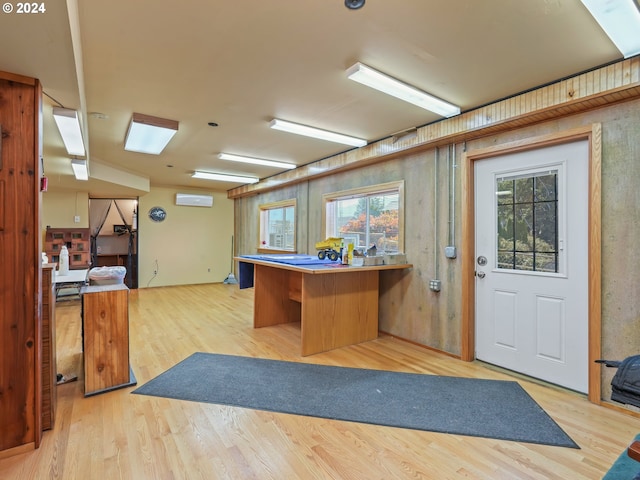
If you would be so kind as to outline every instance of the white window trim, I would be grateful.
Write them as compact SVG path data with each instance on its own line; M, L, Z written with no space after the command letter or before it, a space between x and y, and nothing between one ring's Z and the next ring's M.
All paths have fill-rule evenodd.
M257 249L258 253L277 253L282 252L293 253L297 252L297 240L296 236L297 224L297 201L296 198L263 204L259 205L258 226L258 245ZM262 243L264 228L263 221L265 211L288 208L292 206L294 210L293 249L281 248L276 248L269 245L264 246Z
M398 192L398 252L404 252L404 217L405 213L404 200L404 180L397 181L334 192L324 194L322 198L322 230L325 234L325 238L332 235L333 228L327 224L327 208L328 204L336 200L365 197L375 194L381 194L389 192Z

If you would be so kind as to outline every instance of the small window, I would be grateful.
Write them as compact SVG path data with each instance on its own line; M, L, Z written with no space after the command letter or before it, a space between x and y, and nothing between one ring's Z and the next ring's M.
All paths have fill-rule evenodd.
M502 269L555 273L559 272L558 225L558 171L549 171L530 175L500 178L496 180L498 222L497 227L497 268Z
M375 245L377 251L391 253L404 251L403 234L403 226L404 182L394 182L324 195L325 216L325 231L327 237L343 237L345 245L351 243L359 250L365 250Z
M291 199L285 201L260 205L260 234L258 251L262 253L276 251L296 252L295 240L296 208L296 199Z

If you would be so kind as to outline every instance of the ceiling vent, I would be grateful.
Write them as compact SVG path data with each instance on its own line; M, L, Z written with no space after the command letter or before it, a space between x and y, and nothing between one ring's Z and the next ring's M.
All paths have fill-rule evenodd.
M176 193L176 205L183 206L193 206L208 207L212 207L213 203L213 196L209 195L196 194Z

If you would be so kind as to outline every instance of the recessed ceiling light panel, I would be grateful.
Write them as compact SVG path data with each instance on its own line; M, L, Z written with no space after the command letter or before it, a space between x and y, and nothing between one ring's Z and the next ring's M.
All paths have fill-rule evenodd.
M173 120L169 120L142 114L134 113L127 134L124 149L128 151L159 155L176 133L178 129L178 122Z
M77 111L68 108L54 107L53 112L54 119L59 131L66 149L69 155L80 157L84 157L86 153L80 125Z
M88 175L87 160L72 159L71 162L71 166L75 176L76 180L87 181L89 177Z

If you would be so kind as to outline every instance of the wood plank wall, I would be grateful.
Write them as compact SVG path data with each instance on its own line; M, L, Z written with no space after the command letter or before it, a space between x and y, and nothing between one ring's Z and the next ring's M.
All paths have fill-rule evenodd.
M0 452L24 448L31 449L38 446L41 433L41 374L39 366L41 362L40 328L39 321L41 294L40 290L41 276L40 195L39 191L41 147L41 86L37 80L0 71L0 126L1 130L0 175Z

